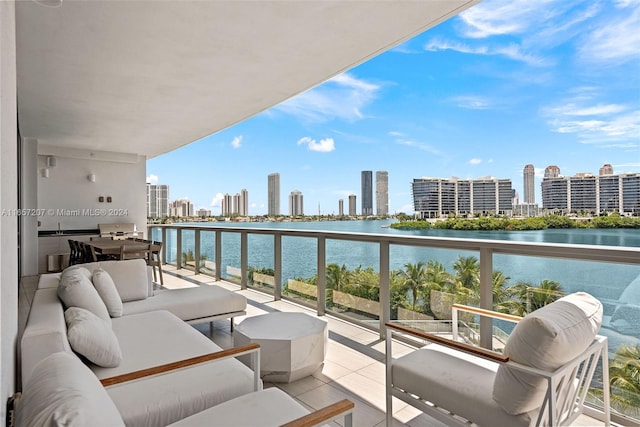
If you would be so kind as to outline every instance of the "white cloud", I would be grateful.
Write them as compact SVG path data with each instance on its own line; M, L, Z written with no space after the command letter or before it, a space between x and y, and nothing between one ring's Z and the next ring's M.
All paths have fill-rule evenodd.
M477 158L473 158L468 161L468 163L471 165L477 165L482 163L482 159Z
M243 138L243 136L237 136L235 137L234 137L231 143L232 147L237 149L241 147L241 143Z
M425 151L437 155L442 155L442 153L431 145L426 143L417 141L410 139L398 138L395 142L400 145L404 145L410 147L416 148L420 150Z
M452 101L456 103L457 106L461 108L482 110L492 108L492 102L488 98L477 96L468 95L466 96L459 96L452 98Z
M210 204L211 207L221 207L221 203L224 197L225 196L221 193L217 193L213 198Z
M329 80L323 84L294 97L278 105L274 109L296 116L302 120L314 122L325 122L330 120L339 119L351 122L364 118L363 109L375 99L380 86L354 77L348 73L344 73Z
M425 45L424 49L433 52L445 50L450 50L462 53L469 54L492 56L503 56L512 60L525 63L529 65L541 67L550 65L551 61L542 57L529 53L525 52L522 46L514 43L504 46L489 46L485 45L477 46L472 46L468 44L452 41L447 41L435 39Z
M304 137L297 141L297 145L306 145L310 151L323 152L330 152L335 150L335 146L333 138L328 138L322 139L318 142L310 137Z
M157 185L159 179L157 175L152 174L146 177L146 183L149 183L153 185Z

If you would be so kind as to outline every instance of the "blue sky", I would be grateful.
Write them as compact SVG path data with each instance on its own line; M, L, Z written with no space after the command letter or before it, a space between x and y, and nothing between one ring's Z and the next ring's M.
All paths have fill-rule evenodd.
M556 164L567 177L583 171L595 174L604 163L612 163L615 173L640 172L640 0L581 1L563 0L486 0L462 14L357 67L248 120L182 148L147 161L148 181L170 185L170 199L189 198L197 208L211 209L214 215L220 214L220 195L248 190L251 215L261 215L267 212L267 174L279 171L281 179L281 212L288 214L288 194L295 189L304 193L304 214L338 214L338 199L345 199L345 210L349 194L356 194L360 213L360 171L388 170L390 212L412 213L411 182L415 177L476 178L487 176L510 179L522 199L522 168L530 162L537 169L536 200L541 204L540 181L545 167Z

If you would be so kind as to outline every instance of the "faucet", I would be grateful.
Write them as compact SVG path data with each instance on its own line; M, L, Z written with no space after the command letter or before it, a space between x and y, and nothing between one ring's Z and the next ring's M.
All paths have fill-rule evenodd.
M62 232L61 228L61 224L60 222L56 223L58 224L58 229L56 233L56 234L60 235L64 233Z

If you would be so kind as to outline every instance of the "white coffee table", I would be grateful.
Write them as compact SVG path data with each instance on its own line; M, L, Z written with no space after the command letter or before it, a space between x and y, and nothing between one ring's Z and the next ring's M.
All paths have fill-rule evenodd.
M325 319L304 313L274 312L247 318L237 325L234 332L234 345L242 345L252 343L260 344L261 376L264 381L271 382L291 382L310 375L314 372L323 364L326 353L328 337L328 323ZM247 358L244 363L250 364Z

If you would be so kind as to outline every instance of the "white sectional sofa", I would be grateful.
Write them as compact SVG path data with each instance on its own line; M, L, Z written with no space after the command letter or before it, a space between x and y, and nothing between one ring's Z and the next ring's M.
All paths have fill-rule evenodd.
M243 307L240 301L226 311L223 303L217 315L211 309L216 293L200 293L192 302L184 295L178 298L175 307L168 303L172 300L160 294L149 296L146 264L140 260L95 263L72 267L56 277L44 275L35 295L21 342L21 371L23 387L34 387L31 378L39 363L55 353L62 352L82 361L103 383L155 367L175 363L182 364L184 360L218 352L222 349L201 333L186 323L191 314L190 307L197 312L197 319L208 319L226 312L238 313ZM134 381L123 382L106 388L106 392L126 425L137 426L164 426L225 401L261 389L259 376L239 361L230 358L201 364ZM105 277L111 280L110 292L100 291L99 281L108 282ZM222 295L221 300L235 302L229 295ZM57 399L54 391L49 398ZM181 292L166 290L167 294Z

